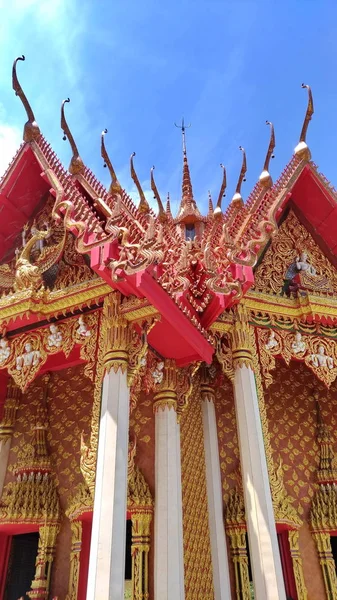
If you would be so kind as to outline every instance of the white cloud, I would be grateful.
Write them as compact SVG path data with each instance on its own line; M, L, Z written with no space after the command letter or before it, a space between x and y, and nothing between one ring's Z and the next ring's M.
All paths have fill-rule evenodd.
M17 151L22 140L22 131L15 127L14 127L0 123L0 177L1 177Z

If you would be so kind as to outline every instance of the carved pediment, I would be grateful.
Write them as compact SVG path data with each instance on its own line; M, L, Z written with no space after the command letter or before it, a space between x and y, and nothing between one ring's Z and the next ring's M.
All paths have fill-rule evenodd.
M291 210L274 237L261 262L255 270L255 291L266 293L291 297L308 293L327 296L337 292L337 271L324 254L307 230Z
M63 223L59 225L55 222L52 213L54 198L50 197L35 218L27 222L22 231L18 234L15 246L12 251L0 266L0 294L4 296L25 292L30 289L36 291L42 288L59 290L96 277L86 262L85 257L79 254L75 248L75 240L71 233L65 231Z

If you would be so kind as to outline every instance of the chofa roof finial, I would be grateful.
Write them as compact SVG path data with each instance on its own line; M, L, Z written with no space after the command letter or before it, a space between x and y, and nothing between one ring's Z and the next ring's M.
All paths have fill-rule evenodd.
M138 177L134 168L133 159L136 154L134 151L131 155L130 160L130 166L131 176L137 188L140 198L140 202L138 208L139 211L145 214L147 214L150 210L150 208L140 183Z
M232 199L231 203L235 205L237 208L241 208L243 204L243 199L241 195L241 190L242 182L246 181L245 177L247 170L246 154L244 148L240 145L239 148L242 152L243 154L242 161L242 165L237 184L235 193Z
M33 111L21 86L18 80L16 70L16 66L18 61L25 61L25 56L23 55L14 60L12 71L12 86L16 96L20 98L25 109L28 119L24 126L23 139L25 142L29 142L35 139L40 136L40 130L35 118Z
M154 194L155 199L157 200L158 208L158 218L160 222L165 222L167 219L167 215L165 212L162 201L159 194L157 187L155 183L153 172L155 168L154 165L151 169L151 188Z
M306 160L310 160L311 154L308 146L306 142L306 136L309 123L314 113L314 109L313 100L311 89L308 85L302 83L301 86L304 90L305 87L308 91L308 101L307 108L301 132L299 142L294 151L295 155L299 156L301 158Z
M104 167L108 167L111 178L111 181L109 189L109 194L113 195L121 191L121 186L118 180L115 172L106 149L104 140L105 134L109 131L105 128L102 132L101 137L101 156L104 161Z
M274 156L275 140L274 127L271 122L267 120L266 124L270 126L270 140L265 160L263 170L259 178L259 182L265 187L268 188L272 186L272 178L269 172L269 167L270 159L275 157Z
M80 173L85 169L84 164L79 154L78 149L69 127L65 117L64 107L65 103L69 103L71 98L66 98L68 99L63 100L61 107L61 127L64 133L63 140L68 139L73 153L68 170L72 175L76 175Z
M218 198L216 207L214 211L214 216L220 216L222 213L222 206L221 208L222 203L222 199L225 195L226 186L227 186L226 174L226 170L223 164L221 162L220 165L221 169L222 167L223 173L223 177L221 186Z

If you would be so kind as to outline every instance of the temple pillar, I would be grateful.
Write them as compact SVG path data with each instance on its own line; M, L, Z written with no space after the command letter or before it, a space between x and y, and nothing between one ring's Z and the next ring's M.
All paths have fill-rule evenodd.
M254 334L249 325L247 312L244 306L239 305L237 309L236 318L232 331L232 350L234 374L234 392L238 433L245 508L255 595L260 600L286 600L285 591L274 516L264 443L255 378L253 368L252 339Z
M72 532L71 541L70 564L69 582L67 600L77 600L78 594L79 580L80 564L80 560L82 545L82 521L71 521L71 534Z
M87 600L122 600L124 595L124 582L127 496L128 441L129 407L129 389L127 379L128 355L128 324L119 312L120 298L119 293L112 293L104 302L104 316L101 333L102 337L104 375L103 379L100 420L93 519L87 593Z
M294 575L297 595L300 600L307 600L308 596L306 586L304 580L302 559L299 546L299 532L296 528L296 530L288 530L288 537L293 568Z
M227 530L227 534L229 538L235 575L236 600L251 600L251 595L248 564L248 557L246 543L246 530L241 527L232 527Z
M183 550L182 505L180 446L180 426L177 419L177 375L175 361L166 359L163 371L163 378L154 396L155 428L155 545L154 578L155 600L184 600L184 573Z
M59 524L47 524L39 528L39 538L38 551L36 561L36 567L34 579L31 585L31 590L26 594L33 600L46 600L49 596L50 583L52 563L54 559L55 555L57 537L59 530Z
M4 405L3 417L0 424L0 499L2 494L7 468L12 436L14 430L15 420L21 392L14 382L10 382L7 387L7 393Z
M215 397L214 390L209 384L206 372L204 370L200 389L202 405L202 411L205 455L208 508L208 515L210 535L213 574L214 600L228 600L231 596L227 550L223 518L223 506L221 476L219 454L216 416L214 403Z
M313 535L317 546L320 564L321 565L324 581L327 598L327 600L337 600L337 578L335 564L331 547L330 534L327 532L314 532Z

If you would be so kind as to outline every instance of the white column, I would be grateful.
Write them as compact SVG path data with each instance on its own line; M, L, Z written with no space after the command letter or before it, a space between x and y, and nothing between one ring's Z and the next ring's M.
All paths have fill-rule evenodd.
M104 376L102 392L101 411L97 460L95 494L87 592L87 600L123 600L124 596L126 520L127 500L128 431L129 409L129 390L127 384L127 374L119 368L116 374L113 370Z
M234 375L234 390L242 475L250 554L255 592L255 597L259 600L286 600L284 584L276 531L263 437L254 372L246 363L240 365L235 360Z
M183 524L182 517L182 500L180 450L180 427L177 421L176 406L176 397L174 375L175 367L172 361L166 361L164 380L161 387L161 391L156 394L154 399L155 421L155 526L154 589L154 600L184 600Z
M216 416L214 402L214 392L212 388L202 384L201 389L204 442L206 470L208 508L208 515L211 545L211 549L213 572L214 600L231 600L231 592L229 574L229 569L225 531L223 519L223 504L217 428Z

